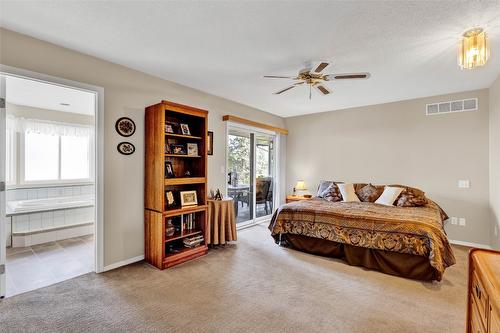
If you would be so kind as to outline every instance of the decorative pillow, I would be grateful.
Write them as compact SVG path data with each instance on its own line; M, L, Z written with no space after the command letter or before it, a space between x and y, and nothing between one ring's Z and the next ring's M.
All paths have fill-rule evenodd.
M328 201L335 202L342 201L342 196L338 187L335 183L332 183L326 190L321 193L321 197Z
M317 194L316 196L321 198L323 197L322 194L332 183L333 185L333 181L329 181L321 180L319 185L318 188Z
M356 193L357 195L359 191L368 184L364 183L353 183L353 184L354 189Z
M424 192L418 189L402 185L389 185L395 187L400 187L404 189L403 191L397 199L395 205L402 207L412 207L423 206L427 204L427 199Z
M337 184L337 185L339 189L342 196L342 200L345 202L358 202L360 201L355 192L353 184L339 184L341 183Z
M374 202L379 198L382 193L384 189L383 187L379 187L375 186L370 183L370 184L366 185L358 191L356 191L356 194L361 201L364 202Z
M404 189L400 187L393 187L385 186L383 192L380 196L375 202L376 203L384 205L391 206L393 205L395 201Z

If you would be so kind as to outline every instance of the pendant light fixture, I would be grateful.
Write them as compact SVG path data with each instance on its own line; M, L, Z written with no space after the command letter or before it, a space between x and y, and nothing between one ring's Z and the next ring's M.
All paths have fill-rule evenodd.
M490 55L489 42L486 33L483 28L475 27L463 33L459 48L459 52L458 56L459 66L463 69L473 69L485 65Z

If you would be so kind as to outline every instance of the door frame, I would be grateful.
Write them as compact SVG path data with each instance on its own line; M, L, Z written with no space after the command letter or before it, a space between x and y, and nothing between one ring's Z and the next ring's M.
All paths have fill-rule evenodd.
M94 179L95 193L95 221L94 225L95 267L95 272L100 273L104 271L104 174L104 88L102 87L57 77L1 64L0 65L0 74L22 78L46 83L79 90L95 94L94 135L95 133L94 148L94 161L95 175Z
M276 132L260 128L239 123L238 122L226 121L225 136L225 182L226 196L228 192L227 190L228 158L228 137L230 128L237 128L254 134L257 133L273 136L274 140L274 160L273 175L274 173L273 182L273 210L279 206L280 198L279 199L280 179L278 176L280 168L279 158L280 154L280 136ZM249 221L237 224L237 229L240 229L252 226L269 221L273 213L265 216L256 217L256 210L255 206L256 198L256 186L255 175L250 176L254 177L252 185L253 207L250 208L253 209L253 218ZM255 155L252 162L254 173L255 173L256 167L256 160ZM254 139L253 146L257 145ZM253 151L256 147L252 147Z

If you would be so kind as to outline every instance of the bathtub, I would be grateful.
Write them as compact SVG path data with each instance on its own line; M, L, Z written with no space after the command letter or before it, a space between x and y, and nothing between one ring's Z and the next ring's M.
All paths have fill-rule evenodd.
M71 208L93 206L94 204L94 195L80 195L76 196L57 197L38 199L25 200L11 201L7 202L7 215L14 215L26 213L39 212Z

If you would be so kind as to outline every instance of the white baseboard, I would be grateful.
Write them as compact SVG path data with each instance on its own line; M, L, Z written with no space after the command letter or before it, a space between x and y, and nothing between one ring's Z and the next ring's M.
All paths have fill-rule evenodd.
M103 272L111 270L118 268L122 266L128 265L145 259L144 255L140 255L142 256L139 256L131 258L124 260L108 265L103 268Z
M449 240L451 244L476 248L488 249L492 249L492 247L488 245L476 243L460 241L458 240Z

